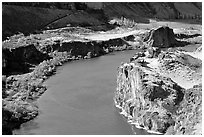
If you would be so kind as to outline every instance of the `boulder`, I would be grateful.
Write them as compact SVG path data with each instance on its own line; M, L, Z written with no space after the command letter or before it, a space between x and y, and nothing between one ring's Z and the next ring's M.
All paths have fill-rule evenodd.
M148 38L143 38L147 40L146 42L147 42L149 46L154 47L158 47L163 48L174 47L177 43L178 45L178 41L175 38L174 34L173 29L170 28L166 26L162 26L164 27L161 27L155 30L152 30L150 31L148 36L146 37Z

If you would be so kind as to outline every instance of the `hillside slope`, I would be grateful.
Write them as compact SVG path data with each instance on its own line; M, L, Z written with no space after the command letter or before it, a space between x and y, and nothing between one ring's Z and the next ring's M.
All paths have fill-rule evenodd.
M38 30L64 27L68 25L75 26L90 27L96 30L106 30L109 28L113 28L108 25L108 21L115 18L119 18L123 17L128 19L133 20L138 23L149 23L149 18L166 19L201 19L202 15L202 3L186 3L182 2L178 3L174 2L168 3L155 2L151 3L147 2L125 2L121 3L117 2L112 3L106 2L102 2L70 3L58 3L54 2L40 3L24 3L20 2L18 3L3 3L2 10L3 41L7 37L17 33L21 32L25 34L33 33Z
M82 11L76 11L60 9L39 8L33 7L23 6L7 5L3 5L2 8L2 24L3 28L2 31L3 35L3 39L16 33L21 32L26 34L33 33L37 30L45 29L47 25L53 23L54 27L55 28L64 27L68 24L83 26L83 24L100 25L104 23L93 17L87 13Z

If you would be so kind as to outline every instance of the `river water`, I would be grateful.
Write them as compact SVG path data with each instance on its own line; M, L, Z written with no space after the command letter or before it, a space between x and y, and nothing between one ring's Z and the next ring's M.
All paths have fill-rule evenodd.
M132 129L134 127L127 123L125 118L119 114L118 110L114 107L113 96L114 90L116 90L116 82L117 68L121 62L127 62L133 55L136 51L132 50L133 51L117 52L88 60L81 60L67 63L57 69L57 74L49 78L45 83L48 88L46 92L39 98L38 102L40 113L38 117L33 120L23 124L19 130L14 131L14 134L28 134L41 135L45 134L50 135L71 135L75 134L80 135L84 134L89 135L89 134L102 135L118 135L116 134L125 135L130 135L135 133L140 134L148 134L143 130Z

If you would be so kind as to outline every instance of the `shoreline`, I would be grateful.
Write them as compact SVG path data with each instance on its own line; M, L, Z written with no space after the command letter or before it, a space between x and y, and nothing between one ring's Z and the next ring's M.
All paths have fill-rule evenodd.
M20 99L23 102L29 102L29 106L33 106L31 105L36 102L39 97L47 90L47 87L43 84L45 80L46 80L50 77L55 74L56 70L57 67L69 62L77 60L91 59L97 57L98 57L114 52L128 50L135 50L137 49L126 48L128 47L123 48L123 47L119 45L118 47L112 47L112 50L104 51L106 53L99 55L95 56L83 57L70 56L67 52L56 52L51 54L55 54L51 59L45 60L38 64L31 72L20 75L10 75L10 76L6 78L6 87L10 89L10 90L15 89L15 85L13 88L12 86L20 83L20 88L19 86L17 87L21 90L20 92L16 91L15 92L17 93L11 93L13 94L17 94L13 97L14 96L7 96L7 97L3 99L4 103L3 109L4 108L12 113L15 113L15 109L7 108L8 104L11 104L19 101ZM35 116L29 116L30 118L25 121L17 120L17 125L13 126L10 125L8 120L8 125L6 120L5 122L4 119L9 119L4 117L6 116L4 115L2 120L6 123L3 124L3 130L7 130L2 132L6 134L11 134L11 132L17 128L20 128L20 125L33 119L38 116L38 110L35 110L36 114ZM23 89L27 90L26 86L32 89L34 88L34 91L24 92ZM23 113L20 112L19 114L22 120L24 118ZM20 105L15 107L17 108L21 106L24 106L22 102ZM5 90L6 95L9 90ZM33 84L26 85L29 83L35 83ZM24 111L28 111L25 107ZM22 85L23 87L22 89L21 87ZM16 119L15 116L14 119Z
M148 128L142 127L136 122L132 122L132 120L127 120L129 119L127 118L132 116L127 116L129 115L125 112L124 112L123 108L115 103L115 99L114 102L115 105L114 106L120 111L122 111L118 113L120 114L126 118L128 123L128 124L136 126L134 127L140 130L141 129L146 131L147 132L152 134L163 135L162 133L150 130L146 129Z
M197 65L196 69L199 69L201 67L199 58L195 58L191 56L182 53L178 53L170 49L162 52L154 59L159 59L160 63L158 66L164 66L162 69L166 67L166 71L169 70L177 75L178 78L182 76L186 78L193 75L195 81L196 77L198 80L193 87L185 88L181 87L185 85L183 85L168 75L162 73L161 68L155 71L154 63L145 56L143 57L137 58L131 62L126 63L122 64L118 67L117 84L117 88L115 92L115 97L113 98L115 107L119 109L119 113L126 118L128 123L135 126L136 128L145 130L149 133L156 134L179 135L184 134L188 135L195 134L200 134L200 130L194 125L200 124L199 118L201 117L200 111L202 106L201 102L202 94L202 85L199 80L201 80L197 73L189 73L194 71L195 69L193 65ZM176 66L180 66L175 68L171 68L171 66ZM181 76L177 73L181 71ZM191 129L196 129L192 133ZM194 115L190 114L191 110ZM143 62L139 60L143 58ZM175 98L172 101L172 96ZM164 95L161 93L167 93ZM147 130L149 129L155 129L153 130ZM192 77L191 81L194 79ZM184 57L181 59L179 58ZM170 65L168 64L173 63Z
M119 51L130 50L134 50L138 49L139 51L139 48L134 48L134 45L122 45L124 44L122 39L130 39L125 41L131 41L131 37L136 38L132 34L124 38L124 37L113 39L106 41L101 42L103 43L93 42L84 42L78 43L78 47L76 47L75 43L69 42L71 43L61 43L61 41L53 44L54 45L49 45L49 43L43 47L42 51L46 51L47 53L51 58L52 59L46 59L41 62L34 68L32 72L26 73L22 75L15 75L8 78L6 82L10 82L10 89L8 90L14 90L8 92L15 92L10 95L15 94L14 96L10 96L10 98L7 98L6 101L12 104L18 102L19 100L22 101L20 105L15 108L19 108L25 102L32 106L32 103L37 101L37 99L47 90L47 86L43 85L44 81L48 79L50 77L55 74L56 70L57 67L69 62L76 60L83 59L89 59L105 55L114 52ZM131 121L127 122L133 125L137 128L146 130L149 133L161 134L154 131L148 130ZM82 54L77 52L78 48L81 48L81 53L84 49L88 50L86 55L80 56L78 55ZM68 48L66 47L74 45L72 48L73 50L75 47L75 52L73 55L69 53L69 48L71 47ZM36 116L30 115L29 114L29 118L26 122L33 119L38 115L38 110ZM11 113L15 113L15 109L13 110L7 106L8 110L11 109ZM21 118L24 119L23 113L19 112ZM127 118L127 114L123 113L125 111L122 111L122 115L126 116ZM19 126L25 122L19 121L19 122ZM59 50L57 52L53 51L53 47L57 50ZM144 45L138 45L142 48L143 48ZM123 108L119 106L115 106L120 108L121 109ZM26 107L24 111L28 111ZM17 88L17 91L14 89ZM15 127L13 128L11 129L15 129ZM129 38L127 37L132 36ZM108 44L105 46L103 45ZM48 49L51 48L52 50ZM16 118L15 116L14 119Z

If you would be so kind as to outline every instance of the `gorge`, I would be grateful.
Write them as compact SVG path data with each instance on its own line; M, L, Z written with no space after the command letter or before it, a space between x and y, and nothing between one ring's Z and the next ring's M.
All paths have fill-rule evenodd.
M99 5L92 3L65 3L61 5L54 3L12 3L3 3L3 28L2 57L2 134L53 134L89 134L100 135L107 134L111 135L118 134L142 134L198 135L202 134L202 39L201 10L202 6L198 3L99 3ZM162 10L164 14L160 14Z

